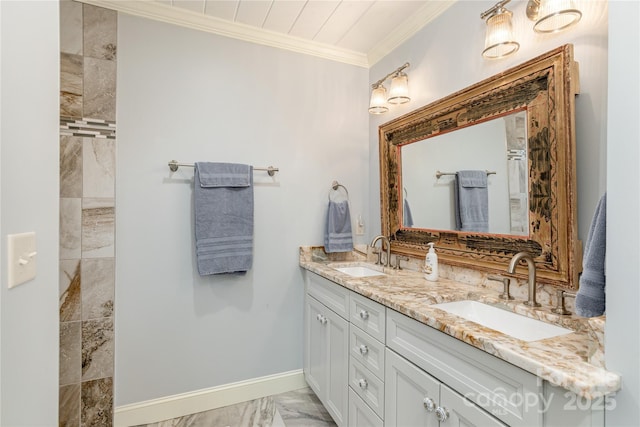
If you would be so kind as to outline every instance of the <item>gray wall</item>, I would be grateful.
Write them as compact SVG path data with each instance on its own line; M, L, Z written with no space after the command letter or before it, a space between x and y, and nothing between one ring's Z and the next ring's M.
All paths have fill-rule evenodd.
M118 64L118 125L116 237L116 406L302 368L302 336L303 282L297 259L299 245L322 244L329 187L335 178L348 188L353 222L360 212L368 226L368 213L367 69L351 66L120 14ZM265 172L254 172L255 215L254 266L246 275L199 276L195 267L192 217L193 169L184 167L172 175L166 164L173 158L183 162L226 161L281 168L272 180Z
M407 71L412 102L391 108L387 114L370 117L369 135L371 155L370 168L370 180L371 216L377 222L368 230L380 229L379 197L378 130L379 125L395 117L432 102L566 43L574 44L575 60L579 62L581 94L576 98L576 119L579 237L585 241L595 207L606 186L607 24L607 2L581 2L583 18L574 29L554 35L538 35L531 30L532 24L525 16L526 2L512 2L507 7L513 14L516 37L520 44L520 49L515 55L501 60L484 60L481 55L484 46L485 24L479 17L480 13L494 5L493 1L458 1L434 21L373 66L370 71L371 84L408 60L411 64Z
M639 41L640 3L616 1L610 3L609 28L609 73L607 169L607 299L606 303L607 319L605 334L605 354L607 367L621 374L624 388L615 397L616 409L606 415L607 426L640 426L640 365L638 359L640 352L640 228L640 149L640 126L638 120L640 116L640 50Z
M0 285L1 344L0 359L0 426L57 426L58 354L58 101L59 61L58 38L58 2L2 2L0 4L1 34L1 61L0 180L0 204L1 208L0 239L1 280ZM35 279L12 289L7 289L6 235L35 230L37 243L37 275Z

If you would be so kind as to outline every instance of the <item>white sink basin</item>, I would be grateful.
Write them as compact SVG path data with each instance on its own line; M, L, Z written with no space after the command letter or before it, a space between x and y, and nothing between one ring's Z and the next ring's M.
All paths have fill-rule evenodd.
M381 276L385 275L384 273L367 267L361 266L349 266L347 267L334 267L334 269L348 275L355 277L364 277Z
M573 332L572 330L550 324L518 314L475 301L464 300L448 303L436 304L431 306L442 310L482 325L486 327L503 333L524 341L534 341L568 334Z

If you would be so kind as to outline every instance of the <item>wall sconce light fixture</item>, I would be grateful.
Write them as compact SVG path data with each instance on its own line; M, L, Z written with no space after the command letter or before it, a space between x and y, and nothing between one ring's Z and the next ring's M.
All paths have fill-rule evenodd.
M514 53L518 50L520 45L514 38L512 22L512 12L503 7L511 0L503 0L494 6L481 14L481 19L486 19L487 27L485 41L485 48L482 53L483 57L490 59L495 59L505 57Z
M402 71L411 65L407 62L372 85L372 91L370 101L370 106L368 111L372 114L382 114L389 110L387 103L394 104L402 104L410 101L408 86L408 76ZM383 83L392 76L390 91L387 98L387 91Z
M534 31L541 33L552 33L564 30L574 25L580 20L582 15L581 11L576 8L573 0L529 0L527 5L526 12L527 16L530 20L535 21L534 27Z
M486 19L487 29L485 41L485 48L482 53L483 57L490 59L503 58L516 52L519 48L519 43L514 39L512 21L512 13L504 7L511 0L503 0L481 14L481 19ZM581 19L582 13L574 6L574 0L529 0L526 9L526 15L530 20L535 21L534 30L539 33L555 33L571 27Z

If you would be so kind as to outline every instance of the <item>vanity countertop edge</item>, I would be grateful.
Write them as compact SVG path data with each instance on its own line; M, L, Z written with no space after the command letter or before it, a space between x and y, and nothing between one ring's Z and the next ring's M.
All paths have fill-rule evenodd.
M392 270L384 267L385 276L353 277L334 269L341 263L366 262L364 258L351 258L347 255L338 260L312 259L310 247L300 247L300 267L381 304L518 367L554 385L559 386L584 398L595 399L614 393L621 388L621 376L601 366L603 357L590 362L590 354L597 350L598 345L588 319L571 316L556 323L575 331L567 335L530 342L525 342L438 309L430 305L461 300L473 300L497 306L542 320L560 317L545 313L544 309L534 312L517 301L503 302L490 290L442 278L435 282L426 281L421 273L409 270Z

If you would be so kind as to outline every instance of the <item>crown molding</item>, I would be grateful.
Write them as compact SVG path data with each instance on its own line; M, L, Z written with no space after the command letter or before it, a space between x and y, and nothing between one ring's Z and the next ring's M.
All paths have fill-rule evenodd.
M239 23L234 23L184 9L153 1L129 0L79 0L80 2L150 19L250 42L314 56L365 68L369 68L368 58L365 54L299 38L254 27Z
M376 63L399 46L410 38L454 4L458 0L443 0L441 1L430 1L407 20L393 32L391 33L369 52L367 56L369 68Z

